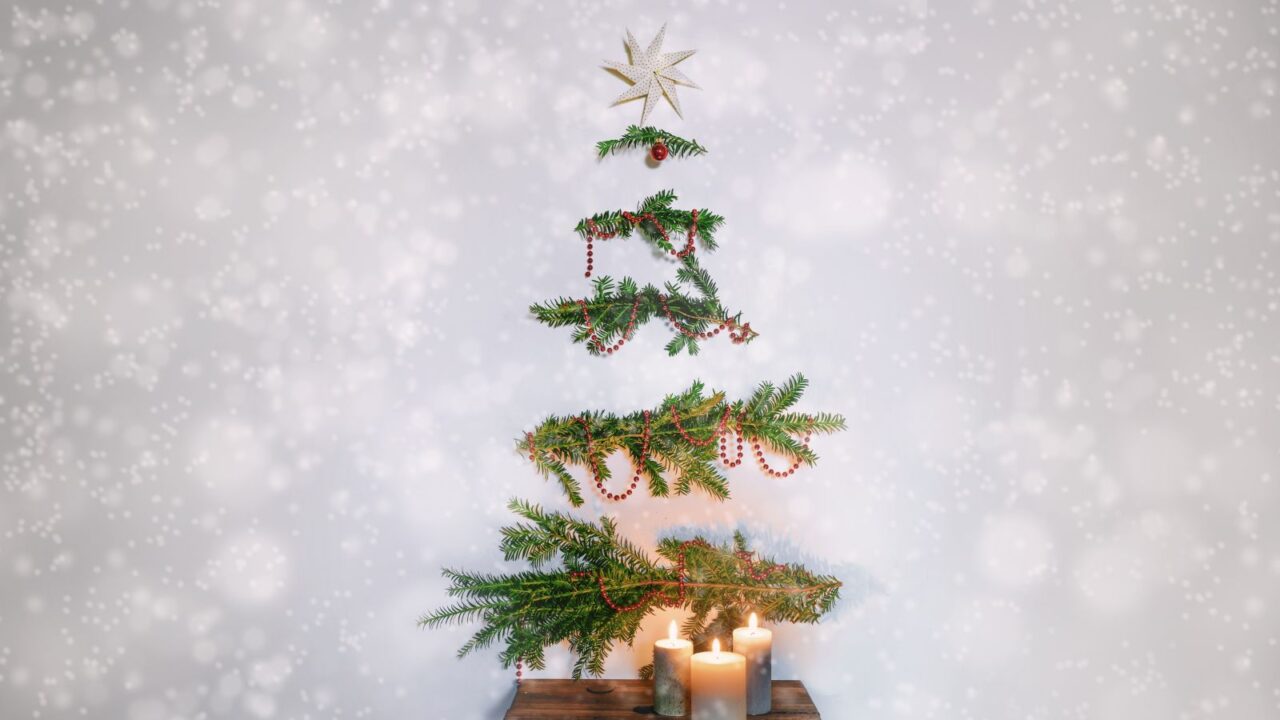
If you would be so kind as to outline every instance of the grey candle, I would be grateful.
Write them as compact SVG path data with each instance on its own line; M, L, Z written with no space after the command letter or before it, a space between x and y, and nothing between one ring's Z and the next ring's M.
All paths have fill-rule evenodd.
M654 710L657 715L666 716L682 716L688 712L691 682L691 672L692 642L678 637L676 621L672 620L669 627L669 638L655 642L654 653Z
M749 626L745 628L738 628L733 631L733 651L746 657L746 675L747 715L768 714L771 710L772 676L772 634L769 630L757 627L758 623L756 613L751 613L749 621Z

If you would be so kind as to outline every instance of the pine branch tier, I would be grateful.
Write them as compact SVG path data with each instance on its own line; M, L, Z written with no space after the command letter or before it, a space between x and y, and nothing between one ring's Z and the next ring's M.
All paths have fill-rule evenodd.
M636 328L656 319L668 323L674 335L664 349L673 356L685 351L692 355L699 351L699 341L711 339L723 332L736 344L748 343L759 335L738 313L732 313L721 304L715 282L691 255L680 260L675 282L666 282L661 289L651 284L641 288L632 277L624 277L619 283L607 275L594 280L594 294L581 298L559 298L532 305L530 311L538 321L551 327L575 326L572 342L585 344L592 355L611 355L631 339Z
M694 140L686 139L655 127L630 125L621 137L597 142L598 157L602 159L611 154L626 150L642 148L647 149L660 143L666 147L670 157L679 158L694 155L702 155L707 153L707 149Z
M687 391L666 397L657 407L622 415L600 412L585 412L574 416L550 416L516 444L544 477L556 479L572 504L579 507L584 501L580 482L567 470L570 464L588 468L593 486L608 500L624 500L632 495L643 480L652 496L686 495L696 488L720 500L730 497L727 480L715 465L732 468L742 463L748 444L757 464L776 479L794 474L802 464L814 465L818 458L809 446L810 436L844 430L844 417L831 413L802 413L790 411L809 385L800 373L781 384L763 383L746 400L728 401L722 391L708 394L702 382L695 382ZM631 459L630 483L615 484L605 459L619 450ZM783 456L787 464L774 468L764 453Z
M530 563L531 569L506 574L474 573L445 569L454 603L421 618L421 625L435 627L479 621L481 628L459 649L460 656L495 645L505 645L498 657L507 668L521 662L533 669L545 669L545 649L565 641L576 656L572 676L603 675L605 659L617 642L632 643L645 617L661 608L680 608L689 612L681 633L703 648L714 638L729 638L750 611L771 622L817 623L837 602L841 581L811 572L800 565L778 563L749 552L744 536L736 533L732 545L715 544L699 536L661 539L657 549L660 563L618 534L614 522L606 516L594 524L514 499L509 508L524 520L502 530L501 549L505 560Z
M694 239L708 250L716 250L715 233L725 221L722 216L708 209L683 210L671 207L678 197L673 190L662 190L642 201L634 212L623 210L604 211L580 220L574 230L588 241L618 237L626 238L636 233L665 252L678 256L694 253ZM676 231L686 233L684 249L679 250L672 244L670 233Z

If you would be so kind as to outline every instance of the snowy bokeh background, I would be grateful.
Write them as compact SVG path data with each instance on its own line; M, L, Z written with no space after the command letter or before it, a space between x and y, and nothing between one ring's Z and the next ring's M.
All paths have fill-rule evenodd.
M443 601L442 565L500 570L496 541L510 496L566 507L512 446L544 414L647 406L698 377L735 395L802 370L814 384L802 407L846 413L850 431L814 440L822 464L780 483L745 468L731 472L733 501L640 499L584 513L616 512L626 533L648 545L669 527L750 528L759 549L841 571L851 584L839 613L819 627L779 627L777 675L804 679L827 718L1266 718L1280 714L1280 433L1280 33L1277 1L728 3L153 0L80 3L7 0L0 37L0 354L0 715L7 718L500 718L514 681L489 653L454 659L467 630L419 631L417 616ZM529 302L585 291L577 217L633 203L664 186L728 216L720 251L704 257L727 301L764 334L748 348L714 341L696 358L663 356L666 328L647 325L618 357L597 359L527 317ZM653 121L711 146L711 156L649 168L638 154L597 163L591 146L639 119L639 105L607 106L626 86L599 65L622 57L626 27L644 43L667 21L667 50L698 49L681 67L705 89L682 92L685 121L659 106ZM634 241L600 245L598 269L657 281L673 271ZM619 651L610 673L626 677L648 658ZM568 672L562 653L544 677ZM666 625L655 617L639 647Z

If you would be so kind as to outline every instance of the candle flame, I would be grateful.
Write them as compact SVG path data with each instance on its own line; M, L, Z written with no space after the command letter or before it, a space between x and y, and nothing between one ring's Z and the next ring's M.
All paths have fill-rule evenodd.
M720 643L719 639L717 638L713 640L712 647L712 652L718 654L721 652Z
M676 640L678 636L677 624L673 619L669 625L669 640Z
M749 629L756 629L758 626L758 621L757 614L753 612L750 614L749 621Z

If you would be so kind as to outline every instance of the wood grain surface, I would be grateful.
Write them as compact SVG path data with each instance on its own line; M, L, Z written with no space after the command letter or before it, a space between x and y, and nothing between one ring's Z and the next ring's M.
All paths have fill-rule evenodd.
M506 720L588 719L603 720L654 718L651 681L632 679L615 680L603 679L584 680L530 679L521 684L511 707L505 716ZM772 712L758 717L774 720L818 720L820 716L801 681L774 681L772 689Z

